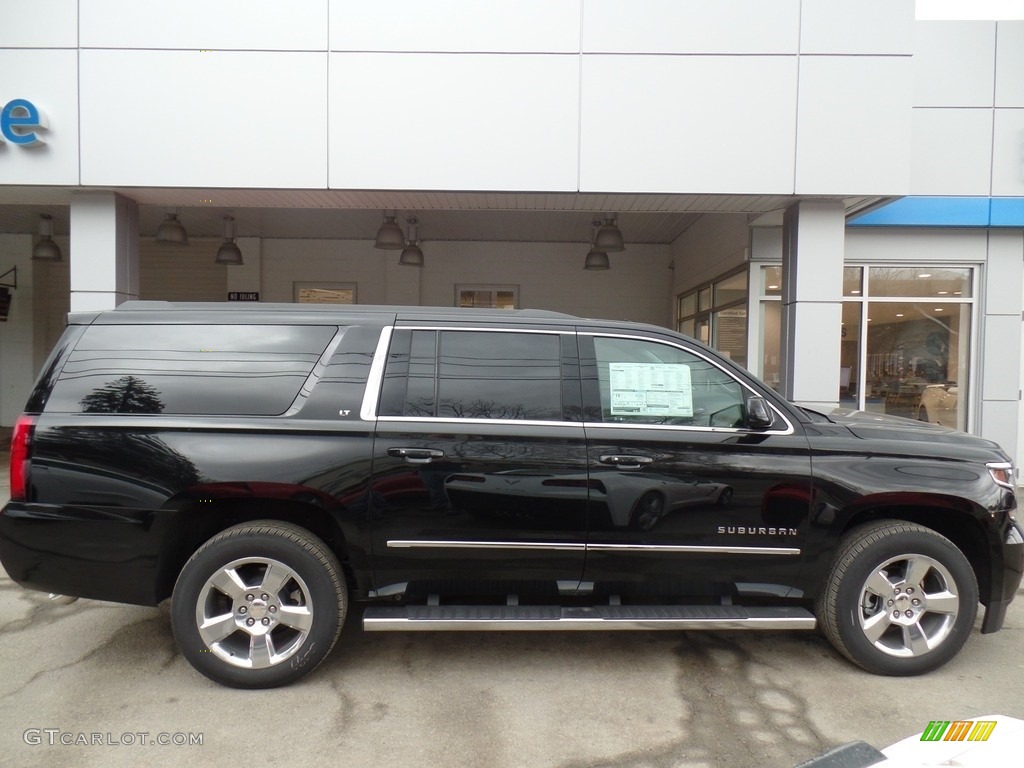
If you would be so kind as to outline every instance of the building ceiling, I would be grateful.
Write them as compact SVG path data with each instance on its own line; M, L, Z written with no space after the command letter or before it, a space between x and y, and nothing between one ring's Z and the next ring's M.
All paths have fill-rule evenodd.
M382 220L382 211L396 212L404 229L407 216L414 215L419 219L418 234L422 241L452 240L514 242L591 242L595 220L616 214L627 244L669 244L704 213L742 213L753 219L791 205L794 197L783 195L715 195L351 191L344 190L153 189L112 189L140 203L140 235L151 237L166 213L176 211L191 237L223 237L225 215L234 216L238 237L341 239L372 239ZM48 187L0 187L0 235L37 233L40 213L53 215L55 235L69 233L69 207L74 188ZM862 205L868 198L846 199L848 210Z

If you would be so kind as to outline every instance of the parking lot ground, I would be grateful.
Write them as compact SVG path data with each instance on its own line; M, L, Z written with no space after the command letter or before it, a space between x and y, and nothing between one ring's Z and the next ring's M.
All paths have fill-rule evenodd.
M1024 718L1024 595L1012 605L1003 631L982 638L976 630L962 653L942 669L917 679L869 676L843 659L816 633L668 632L467 633L364 633L355 607L332 655L316 672L292 687L266 691L238 691L217 686L194 672L175 650L166 606L146 608L82 600L67 607L50 602L44 594L23 590L3 576L0 589L0 766L125 766L230 765L243 761L269 766L341 764L354 768L461 766L564 768L790 767L833 746L860 738L879 748L923 730L930 720L972 719L995 712ZM0 497L6 498L6 475Z

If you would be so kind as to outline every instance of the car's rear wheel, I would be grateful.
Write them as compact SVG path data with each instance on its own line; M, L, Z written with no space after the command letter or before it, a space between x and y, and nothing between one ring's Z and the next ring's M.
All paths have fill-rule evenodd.
M338 638L347 608L347 590L338 560L324 543L305 529L277 521L260 521L232 527L207 541L183 567L174 589L171 611L172 627L181 652L197 670L216 682L238 688L267 688L291 683L315 668L328 654Z
M975 575L965 556L953 543L931 529L912 523L892 520L870 523L851 530L842 541L824 589L817 600L816 611L824 634L843 655L867 670L879 674L899 676L921 674L937 668L955 656L969 637L977 611L978 589Z

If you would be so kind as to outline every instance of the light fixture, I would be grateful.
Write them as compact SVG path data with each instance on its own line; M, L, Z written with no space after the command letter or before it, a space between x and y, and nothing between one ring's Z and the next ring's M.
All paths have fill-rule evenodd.
M585 257L584 270L606 270L610 268L610 263L609 258L606 252L598 247L597 242L598 236L602 222L599 220L595 220L591 223L594 228L594 243Z
M921 278L924 279L932 277L932 273L919 273L917 278Z
M188 246L189 244L187 232L182 224L178 219L178 213L167 213L164 220L159 226L155 235L155 241L161 243Z
M408 240L400 255L399 261L399 265L422 267L425 261L423 252L419 246L417 235L417 229L418 219L413 216L407 217L408 231Z
M615 224L615 216L610 218L606 218L595 236L594 247L600 252L617 252L625 250L622 233Z
M896 313L896 316L897 318L904 317L904 313Z
M594 245L585 257L584 270L606 270L610 268L610 261L607 253L597 250Z
M41 214L39 226L39 239L33 248L31 256L31 260L58 262L62 260L62 254L56 243L52 240L53 228L52 216L48 214Z
M225 239L218 250L215 259L215 263L227 265L243 265L243 254L235 241L236 236L235 229L235 219L231 216L224 216L225 228Z
M375 248L389 250L396 250L403 249L405 245L405 237L400 226L395 221L396 215L388 215L385 211L384 216L384 220L377 233L374 246Z

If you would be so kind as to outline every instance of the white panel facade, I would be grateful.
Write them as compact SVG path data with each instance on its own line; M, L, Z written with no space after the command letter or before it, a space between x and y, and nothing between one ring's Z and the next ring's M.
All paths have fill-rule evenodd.
M77 55L74 50L0 50L0 109L12 99L24 99L32 103L46 119L47 127L36 133L45 143L32 146L13 145L0 135L0 184L31 184L74 185L78 183L78 140Z
M761 0L653 0L625 3L621 0L583 0L583 52L613 53L746 54L795 54L798 49L800 29L799 0L778 0L768 3Z
M577 182L579 57L562 55L332 54L330 65L330 187L337 188L573 191Z
M805 57L800 58L800 85L796 185L797 194L836 194L903 195L909 191L911 143L911 67L909 57Z
M325 93L327 88L326 53L158 51L91 51L81 52L81 91L82 183L89 185L320 188L326 187L327 150Z
M855 2L838 2L834 0L801 0L801 30L800 47L802 53L831 54L906 54L912 50L914 22L914 0L859 0Z
M991 183L990 165L991 157L993 109L918 108L913 110L912 156L910 195L975 195L984 196L989 194Z
M988 253L988 233L981 229L900 229L882 228L874 229L848 228L845 237L845 258L849 263L876 262L898 263L917 261L969 263L985 263Z
M915 24L914 79L914 105L934 107L979 107L992 105L995 70L996 40L996 23L989 21L951 23L940 21L922 21Z
M296 3L271 0L177 0L172 4L134 0L86 0L80 3L81 45L86 48L240 49L249 50L327 50L328 0L302 0Z
M4 4L0 26L0 48L61 48L76 47L78 43L78 0L32 0Z
M986 314L981 341L982 345L981 358L983 367L982 376L982 399L986 401L994 400L1011 401L1016 405L1021 384L1016 377L1016 362L1020 356L1021 315L992 315Z
M973 434L977 434L998 444L1013 458L1014 448L1017 444L1018 436L1017 421L1018 423L1019 401L984 401L981 405L981 420L980 429L974 428L970 430ZM1024 457L1018 456L1016 460L1020 462Z
M995 114L994 145L992 159L992 194L996 196L1024 196L1024 109L996 109Z
M1024 21L1004 21L997 24L996 75L995 106L1000 107L1024 108Z
M587 55L583 63L582 123L580 161L580 187L582 191L730 193L786 194L792 192L796 93L796 57L617 56ZM665 84L659 89L647 86L653 83Z
M432 0L428 3L421 0L330 0L330 50L335 51L500 52L578 52L580 47L580 0Z

